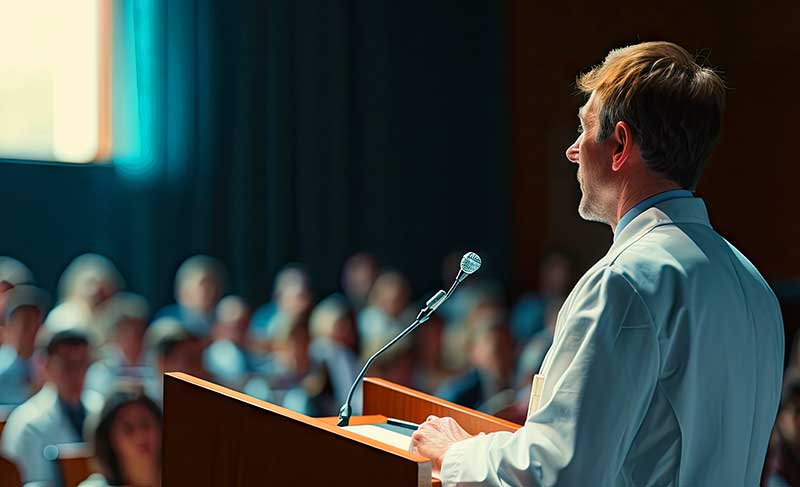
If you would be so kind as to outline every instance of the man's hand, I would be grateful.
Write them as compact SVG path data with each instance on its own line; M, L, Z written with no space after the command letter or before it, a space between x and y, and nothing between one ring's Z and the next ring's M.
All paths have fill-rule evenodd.
M451 445L459 441L472 437L453 419L449 417L440 418L435 416L429 416L412 435L411 452L419 454L431 460L434 473L438 473L441 469L444 456Z

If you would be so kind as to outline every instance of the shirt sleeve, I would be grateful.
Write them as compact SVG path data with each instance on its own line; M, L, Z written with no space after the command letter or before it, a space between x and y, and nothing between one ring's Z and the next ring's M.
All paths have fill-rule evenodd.
M660 361L657 336L647 307L627 278L607 265L585 277L564 305L558 319L555 338L544 364L545 386L540 408L529 417L523 427L515 433L502 432L477 436L453 445L444 456L441 478L445 486L498 485L503 486L552 486L557 483L565 485L603 485L616 479L626 454L641 424L655 389Z

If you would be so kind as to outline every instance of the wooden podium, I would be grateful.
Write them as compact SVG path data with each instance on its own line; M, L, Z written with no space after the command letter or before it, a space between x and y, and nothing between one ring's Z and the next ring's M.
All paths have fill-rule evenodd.
M431 462L420 456L336 426L336 418L312 418L183 373L171 373L165 375L164 394L163 487L274 486L423 486L440 485L439 480L431 479ZM520 426L381 379L367 378L363 388L363 416L351 418L351 424L372 424L385 422L387 417L420 423L429 415L452 416L470 433L517 430Z

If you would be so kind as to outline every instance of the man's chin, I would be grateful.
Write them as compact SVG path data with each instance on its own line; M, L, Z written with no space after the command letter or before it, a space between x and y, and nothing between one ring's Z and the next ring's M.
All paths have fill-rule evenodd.
M587 221L602 223L607 223L605 218L602 217L599 213L594 211L588 204L586 204L584 199L582 199L579 205L578 212L580 217Z

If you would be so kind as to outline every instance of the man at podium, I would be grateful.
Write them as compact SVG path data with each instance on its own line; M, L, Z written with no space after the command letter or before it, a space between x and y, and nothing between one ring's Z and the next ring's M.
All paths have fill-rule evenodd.
M611 225L615 238L607 254L581 278L559 312L553 344L542 366L541 400L530 408L526 424L515 433L468 434L450 418L429 417L414 434L411 448L432 460L445 485L562 486L757 486L780 396L784 344L782 321L776 297L753 265L711 227L704 202L692 194L718 136L724 100L724 82L710 69L700 66L686 50L669 42L649 42L611 51L602 64L578 78L578 86L588 99L579 112L580 130L576 141L566 151L567 159L576 164L582 195L579 212L583 218Z

